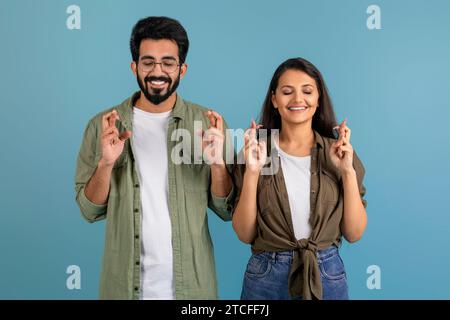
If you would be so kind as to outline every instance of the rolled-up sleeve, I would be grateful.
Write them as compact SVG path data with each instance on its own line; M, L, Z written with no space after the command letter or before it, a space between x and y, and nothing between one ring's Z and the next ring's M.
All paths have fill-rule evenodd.
M232 176L233 182L235 189L235 195L234 200L231 211L232 213L233 214L239 201L242 189L243 183L243 177L245 169L245 164L241 164L237 163L233 166ZM240 151L239 156L241 156L241 152Z
M98 160L96 156L97 142L97 136L94 119L90 121L85 130L82 143L78 154L75 181L76 201L84 218L89 222L94 222L106 218L107 204L99 205L93 203L85 196L85 186L93 174L97 166Z
M364 185L365 168L364 167L361 161L357 155L354 151L353 164L356 173L358 186L361 199L365 209L367 206L367 200L364 198L366 194L366 189Z
M86 196L84 191L85 187L81 188L77 197L77 201L81 211L86 220L90 222L93 222L104 219L106 214L107 204L100 205L92 203Z
M227 221L231 220L232 212L236 190L235 186L233 182L232 172L234 163L227 163L227 160L231 158L234 161L236 154L233 141L228 131L227 132L228 126L224 119L224 128L225 140L223 153L223 157L226 164L226 169L228 174L231 178L232 182L232 187L230 191L227 196L223 197L219 197L213 194L210 189L209 196L209 201L208 205L222 220ZM230 157L227 157L228 153Z
M228 195L224 197L219 197L215 195L210 190L209 208L215 212L222 220L227 221L231 220L231 212L233 207L235 191L235 187L233 185Z

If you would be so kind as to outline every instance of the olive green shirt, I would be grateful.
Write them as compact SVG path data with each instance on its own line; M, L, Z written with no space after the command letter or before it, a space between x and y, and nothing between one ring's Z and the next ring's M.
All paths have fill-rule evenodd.
M207 129L210 123L204 113L207 109L183 100L179 95L170 117L167 136L168 158L168 200L172 231L173 267L176 299L217 299L217 286L213 247L208 227L207 206L211 209L224 221L230 220L234 188L230 192L228 196L223 198L213 195L210 188L211 180L210 167L203 160L201 164L195 164L193 148L194 138L194 120L201 121L203 129ZM91 222L106 219L105 243L100 284L100 299L140 299L140 275L141 231L141 205L138 176L132 148L132 137L126 141L123 152L113 167L107 204L97 205L91 202L85 195L85 186L94 172L101 156L102 115L114 109L118 112L120 119L117 123L118 131L133 130L132 117L132 107L139 96L139 91L119 105L98 114L87 125L78 157L75 181L76 199L84 218ZM192 164L174 164L171 160L171 154L185 137L174 129L186 129L191 135L191 149L184 148L179 152Z
M272 150L270 156L271 161L270 169L273 174L267 175L260 175L257 188L257 233L252 245L252 253L266 252L275 252L294 250L294 256L289 277L289 292L292 297L300 296L304 299L322 299L322 287L316 254L318 250L322 250L334 244L339 246L341 242L341 236L340 224L343 214L343 189L340 171L332 164L329 154L330 145L336 140L321 135L314 130L315 144L311 151L310 216L309 221L312 231L308 239L295 239L293 225L289 202L280 159L276 148L270 148L270 139L268 143L268 150ZM355 152L354 154L353 165L356 172L359 190L364 207L368 205L363 198L366 192L363 181L365 170ZM236 203L237 205L242 188L245 165L236 165L232 171L236 189Z

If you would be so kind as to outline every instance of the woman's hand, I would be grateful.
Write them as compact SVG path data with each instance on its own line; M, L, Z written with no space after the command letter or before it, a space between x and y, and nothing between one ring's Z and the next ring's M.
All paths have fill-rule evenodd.
M243 242L249 244L254 241L257 231L257 191L260 172L266 161L267 155L266 146L266 142L258 142L256 131L262 125L256 125L255 121L252 120L250 128L246 130L244 137L245 141L244 149L245 165L245 172L243 176L241 193L232 217L232 225L239 239Z
M252 173L259 174L262 168L266 162L267 155L266 144L264 141L259 142L256 137L256 130L261 127L261 125L257 125L253 119L250 128L246 130L244 137L245 141L244 149L244 153L246 166L246 172Z
M331 161L342 174L347 173L354 171L353 164L353 148L350 142L351 130L347 126L347 118L338 126L339 134L339 139L332 144L330 149L330 153Z
M352 243L358 241L362 236L365 230L367 223L367 216L365 208L361 199L357 179L356 172L353 166L353 149L350 143L351 130L346 126L347 120L344 120L339 127L339 139L333 143L330 149L330 156L333 163L339 170L342 176L344 211L340 226L342 233L346 240Z

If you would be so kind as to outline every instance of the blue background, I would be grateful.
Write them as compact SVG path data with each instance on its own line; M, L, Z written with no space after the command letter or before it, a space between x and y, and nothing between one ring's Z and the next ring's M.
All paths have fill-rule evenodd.
M104 237L104 222L91 225L82 219L74 199L74 174L76 157L85 125L94 114L122 101L138 88L129 66L131 59L128 45L131 29L138 19L150 15L166 15L180 20L188 32L191 43L187 61L189 70L178 91L184 98L214 108L224 116L231 128L245 128L258 114L270 79L276 67L288 57L301 56L310 60L322 71L331 93L339 120L347 117L352 131L352 143L365 165L369 223L363 239L354 245L344 244L341 252L347 269L351 299L450 299L449 209L447 204L450 156L448 122L450 114L450 55L449 28L450 1L372 1L358 0L322 1L94 1L9 1L1 0L0 5L0 100L2 131L1 136L0 299L96 299ZM250 253L249 247L239 242L230 225L210 214L210 225L216 254L220 299L239 299L244 270ZM81 267L81 290L67 290L66 285L66 268L73 264ZM368 30L366 8L372 4L380 5L382 30ZM68 30L66 9L71 3L81 7L81 30ZM369 290L366 285L368 265L378 265L381 269L381 290Z

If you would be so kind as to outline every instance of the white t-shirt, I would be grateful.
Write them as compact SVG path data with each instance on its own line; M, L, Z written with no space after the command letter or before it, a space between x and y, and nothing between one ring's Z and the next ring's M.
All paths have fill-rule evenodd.
M310 204L311 156L300 157L287 154L276 144L275 145L280 156L282 169L288 195L294 231L296 239L300 239L309 238L311 234L311 227L309 222L310 214Z
M142 210L141 231L141 255L140 259L141 271L141 299L175 299L174 288L171 223L168 204L168 166L167 143L167 129L171 111L160 113L150 113L134 107L133 112L133 148L140 184L140 190Z

